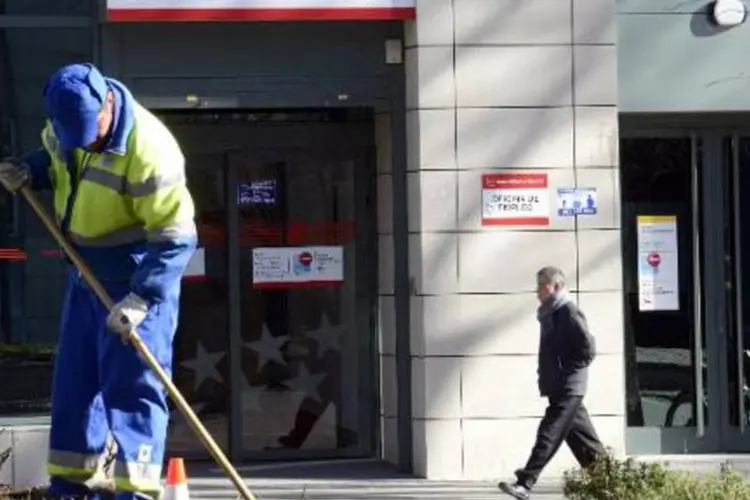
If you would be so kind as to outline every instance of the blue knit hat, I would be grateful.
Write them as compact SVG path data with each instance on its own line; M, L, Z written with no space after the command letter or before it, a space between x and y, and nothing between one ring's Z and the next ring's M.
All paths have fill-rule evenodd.
M53 74L44 90L44 98L47 114L53 126L55 134L65 150L72 150L76 148L85 148L97 140L98 136L98 116L103 108L108 90L108 86L102 74L92 64L72 64L62 67Z

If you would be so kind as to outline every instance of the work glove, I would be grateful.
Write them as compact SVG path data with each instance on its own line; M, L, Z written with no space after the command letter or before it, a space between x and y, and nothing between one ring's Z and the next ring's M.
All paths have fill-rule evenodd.
M4 159L0 164L0 182L10 193L15 194L29 182L29 175L27 170L17 161L10 159Z
M112 308L106 320L107 328L121 337L124 343L128 341L130 332L136 329L145 319L148 312L148 304L144 300L134 293L130 293L121 301Z

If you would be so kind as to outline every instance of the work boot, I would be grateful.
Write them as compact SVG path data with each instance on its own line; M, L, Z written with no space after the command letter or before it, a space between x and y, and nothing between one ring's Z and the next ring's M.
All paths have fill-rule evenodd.
M514 498L518 500L530 500L530 490L526 487L522 485L517 483L511 484L504 482L499 482L498 487L501 491Z

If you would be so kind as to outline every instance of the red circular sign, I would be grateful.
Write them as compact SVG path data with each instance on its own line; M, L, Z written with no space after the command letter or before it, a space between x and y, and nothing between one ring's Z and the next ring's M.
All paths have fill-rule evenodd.
M300 254L299 259L300 263L305 266L309 266L312 264L313 258L312 254L308 252L304 252Z
M655 268L659 266L661 262L661 258L659 254L654 252L651 252L647 257L647 262L650 266Z

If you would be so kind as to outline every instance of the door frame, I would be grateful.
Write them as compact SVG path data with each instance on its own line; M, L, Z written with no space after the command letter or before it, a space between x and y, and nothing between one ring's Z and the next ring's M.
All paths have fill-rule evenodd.
M228 388L227 429L226 452L233 462L265 462L319 459L373 458L381 455L382 439L379 419L380 413L380 370L378 344L379 293L378 288L379 271L377 217L377 146L375 132L376 108L369 108L372 137L368 144L343 144L335 149L334 155L343 158L361 159L354 170L354 189L357 253L357 294L365 300L359 300L352 333L362 337L357 346L360 381L357 417L359 439L356 447L326 450L282 449L264 450L246 450L243 442L242 379L242 353L244 349L242 338L242 273L249 271L241 267L240 210L236 197L240 179L233 157L258 153L255 149L240 146L211 151L221 162L216 170L216 175L220 176L227 218L221 224L227 235L225 252L227 303ZM182 454L188 459L204 460L210 457L203 450ZM291 114L322 110L318 108L291 108L284 111ZM184 113L184 110L157 109L156 114ZM234 110L217 110L213 112L252 113L252 109ZM370 265L362 266L362 258L368 258ZM285 149L280 147L272 147L262 151Z
M727 181L725 175L737 175L737 155L733 155L731 169L727 164L721 142L729 136L740 135L743 129L723 128L713 126L669 127L662 123L657 126L636 126L632 123L620 129L620 138L691 138L692 152L691 156L694 248L693 280L695 307L695 345L701 348L693 350L693 368L696 381L696 395L707 394L709 419L699 408L696 413L697 423L696 427L626 427L626 448L629 454L647 455L656 454L705 454L747 450L750 446L750 426L744 429L731 426L729 418L729 384L726 363L740 361L727 359L728 329L736 327L727 323L727 301L725 257L727 251L735 252L738 247L727 249L725 243L724 222L728 216L724 202L726 186L738 184ZM700 362L705 354L707 366L705 378ZM735 205L730 210L736 210L737 198L733 197ZM742 376L742 366L737 372Z

